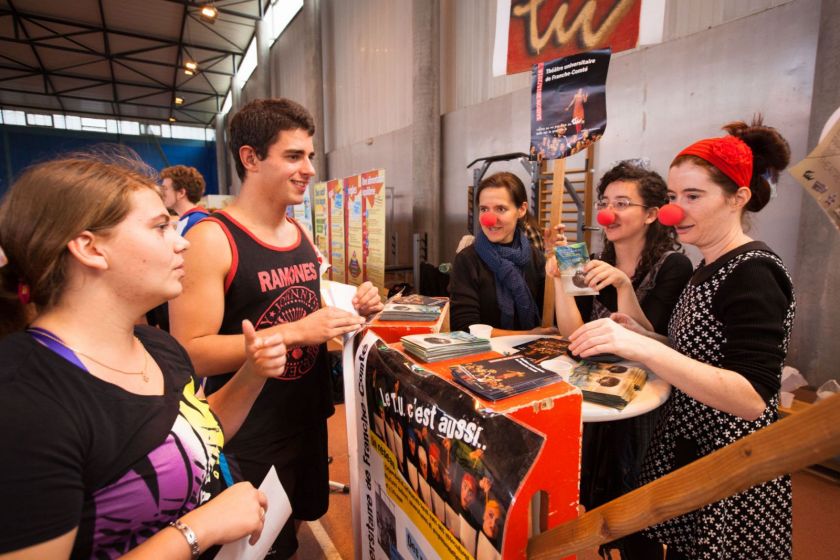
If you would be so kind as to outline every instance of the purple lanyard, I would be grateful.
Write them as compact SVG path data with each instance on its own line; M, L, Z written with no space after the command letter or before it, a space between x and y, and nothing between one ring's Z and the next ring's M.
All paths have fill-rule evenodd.
M34 339L54 352L63 358L86 372L90 373L88 369L80 360L76 354L65 345L57 335L45 329L37 327L31 327L26 330Z

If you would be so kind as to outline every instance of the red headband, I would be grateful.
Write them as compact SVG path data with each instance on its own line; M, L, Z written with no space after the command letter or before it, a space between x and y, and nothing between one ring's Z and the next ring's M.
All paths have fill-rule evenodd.
M718 138L711 138L698 141L681 151L677 156L688 155L696 156L711 164L735 182L738 187L744 186L750 188L753 166L753 155L751 149L740 139L733 136L726 136Z

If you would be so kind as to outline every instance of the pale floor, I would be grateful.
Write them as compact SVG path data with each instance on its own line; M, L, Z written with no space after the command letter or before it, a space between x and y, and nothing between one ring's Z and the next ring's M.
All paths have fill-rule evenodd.
M806 471L793 474L794 523L794 560L836 560L840 554L840 483ZM328 513L311 527L303 526L300 533L301 545L298 554L299 560L340 559L351 560L353 556L353 546L349 495L332 494ZM343 406L339 405L334 416L330 420L330 450L333 460L330 471L332 480L344 482L348 481L348 459L345 430L345 416ZM598 560L598 555L594 551L577 556L579 560Z

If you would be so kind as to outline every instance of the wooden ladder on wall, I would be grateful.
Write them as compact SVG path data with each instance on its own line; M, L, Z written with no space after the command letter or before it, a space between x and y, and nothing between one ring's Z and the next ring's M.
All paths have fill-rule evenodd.
M586 151L586 158L583 168L567 169L566 159L545 160L541 162L537 207L537 217L543 229L560 222L564 225L567 238L570 242L585 241L591 247L592 231L583 228L591 223L594 200L594 181L593 177L594 159L594 146L589 146ZM554 323L554 282L546 281L545 286L542 326L548 327ZM568 180L573 192L569 192L566 184ZM582 204L582 209L578 209L577 200Z

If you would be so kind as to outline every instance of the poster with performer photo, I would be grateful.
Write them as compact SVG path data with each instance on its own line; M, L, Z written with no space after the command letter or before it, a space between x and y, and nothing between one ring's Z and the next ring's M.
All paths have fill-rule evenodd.
M531 136L531 153L545 159L560 159L581 151L601 138L605 131L607 122L606 105L606 81L611 53L609 49L577 54L549 62L535 64L532 71Z
M420 368L398 351L387 346L373 334L367 334L361 342L355 355L353 387L348 413L358 425L356 432L357 462L350 470L357 469L361 541L360 557L367 560L401 558L442 558L490 560L500 560L508 512L523 480L531 470L544 444L544 437L504 415L477 408L475 399L438 376Z

